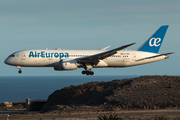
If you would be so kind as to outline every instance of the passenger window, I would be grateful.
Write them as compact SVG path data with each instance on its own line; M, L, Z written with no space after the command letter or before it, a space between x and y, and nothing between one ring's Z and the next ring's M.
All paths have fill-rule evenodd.
M10 55L9 57L14 57L14 55Z

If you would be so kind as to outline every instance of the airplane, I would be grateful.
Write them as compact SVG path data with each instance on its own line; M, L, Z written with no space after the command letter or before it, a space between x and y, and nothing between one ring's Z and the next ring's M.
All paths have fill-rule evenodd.
M6 58L4 62L5 64L15 66L19 69L18 73L22 73L21 67L52 67L57 71L71 70L75 70L78 68L84 68L84 69L81 74L92 75L95 73L92 70L92 68L110 67L119 68L123 67L127 67L145 64L165 59L169 58L168 54L173 54L173 52L169 53L162 54L158 54L160 48L169 25L163 25L148 39L136 50L122 50L130 46L136 44L134 43L128 44L111 50L107 50L110 46L97 50L64 50L60 49L50 50L46 49L42 50L34 49L36 50L24 50L16 52L13 53Z

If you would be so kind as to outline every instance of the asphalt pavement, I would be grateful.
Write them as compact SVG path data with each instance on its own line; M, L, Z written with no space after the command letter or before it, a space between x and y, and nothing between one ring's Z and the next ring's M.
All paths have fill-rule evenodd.
M167 109L169 110L145 110L127 111L116 111L98 112L91 112L73 113L67 113L61 114L55 113L47 114L41 114L36 111L34 112L29 112L21 110L14 110L0 111L0 120L6 120L7 117L5 116L9 115L8 119L11 120L11 119L14 120L49 120L76 120L74 119L79 120L97 120L98 116L101 115L105 115L103 114L110 115L116 115L120 117L139 117L146 116L153 117L157 115L170 116L175 116L180 118L180 110L177 109L173 110ZM14 113L20 113L18 114L12 114Z

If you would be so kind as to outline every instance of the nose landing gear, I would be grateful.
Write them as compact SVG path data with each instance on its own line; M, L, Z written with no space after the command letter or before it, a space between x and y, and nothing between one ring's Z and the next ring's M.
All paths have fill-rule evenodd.
M19 70L18 73L21 74L22 72L22 70Z
M22 73L21 66L15 66L19 69L18 73L21 74Z

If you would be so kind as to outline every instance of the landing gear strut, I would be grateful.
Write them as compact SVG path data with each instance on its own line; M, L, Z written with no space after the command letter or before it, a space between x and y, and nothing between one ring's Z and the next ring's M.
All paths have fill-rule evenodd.
M21 74L22 73L21 66L17 66L18 70L19 69L18 73Z

